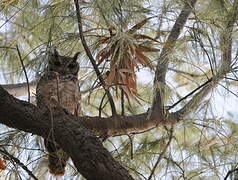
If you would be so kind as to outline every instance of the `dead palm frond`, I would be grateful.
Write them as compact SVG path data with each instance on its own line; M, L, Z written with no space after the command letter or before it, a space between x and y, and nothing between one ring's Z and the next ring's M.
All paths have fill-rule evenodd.
M124 91L127 98L129 101L131 97L135 99L140 95L137 92L136 79L136 75L135 70L139 68L139 65L153 69L153 66L150 61L149 57L144 53L153 52L157 52L160 50L153 47L152 42L157 42L157 40L152 38L151 37L137 32L139 30L152 18L147 18L135 25L127 31L123 32L121 30L117 30L115 27L111 27L108 29L109 33L109 36L100 38L97 42L98 47L103 47L98 53L96 57L99 66L103 62L107 60L110 62L110 67L105 76L106 81L108 86L113 86L117 90L118 87Z

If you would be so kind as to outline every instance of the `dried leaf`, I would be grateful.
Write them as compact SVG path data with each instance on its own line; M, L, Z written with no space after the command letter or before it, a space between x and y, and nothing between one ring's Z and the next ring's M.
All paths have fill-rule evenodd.
M129 56L134 57L135 55L135 50L137 47L137 45L133 43L129 43L128 46L129 46L128 53Z
M101 45L99 44L105 44L109 42L111 38L112 37L107 37L102 39L101 39L97 41L97 44Z
M123 69L125 68L119 70L119 72L125 73L129 73L134 74L135 72L134 71L129 69Z
M96 59L98 60L98 65L100 65L104 60L104 59L108 58L111 54L111 51L106 48L105 48L100 51L99 52L97 56L96 55Z
M6 161L5 160L0 158L0 171L2 171L6 169Z
M148 18L147 18L138 23L131 28L128 32L129 34L133 34L134 33L146 24L148 21L149 20L154 17L150 17Z
M132 36L136 39L148 39L154 41L158 43L160 43L160 42L153 38L149 36L141 34L135 34Z
M110 86L111 85L115 78L116 71L115 67L112 67L110 70L109 74L107 78L107 82Z
M140 45L139 45L137 49L140 51L147 52L159 52L160 50L161 49L151 48L153 47L148 47Z
M115 66L118 61L120 61L120 57L119 59L120 55L119 56L120 52L120 46L115 46L114 50L112 52L111 62L110 63L111 67Z
M150 63L148 58L140 51L137 49L136 50L136 56L139 62L143 65L152 69L153 69L153 67Z
M128 87L135 90L135 92L137 92L136 83L136 82L132 77L127 79L128 81Z

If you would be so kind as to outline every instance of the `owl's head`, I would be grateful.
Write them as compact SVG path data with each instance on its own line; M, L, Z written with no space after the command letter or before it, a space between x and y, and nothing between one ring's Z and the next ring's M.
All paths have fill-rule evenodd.
M56 72L60 74L61 75L73 75L77 76L79 69L79 65L77 61L77 58L79 54L79 52L78 52L72 57L64 56L60 56L56 50L55 50L51 57L49 62L48 69L51 72Z

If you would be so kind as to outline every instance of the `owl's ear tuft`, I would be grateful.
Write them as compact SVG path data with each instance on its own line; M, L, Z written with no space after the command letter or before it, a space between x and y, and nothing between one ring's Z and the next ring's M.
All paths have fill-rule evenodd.
M75 53L74 57L73 55L73 60L76 61L80 53L81 52L76 52L78 53Z

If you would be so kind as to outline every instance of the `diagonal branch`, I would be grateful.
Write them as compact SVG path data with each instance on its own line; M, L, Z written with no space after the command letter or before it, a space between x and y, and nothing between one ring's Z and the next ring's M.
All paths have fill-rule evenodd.
M25 66L20 52L18 45L16 45L17 52L19 57L19 59L21 63L22 68L26 79L28 94L28 102L30 102L30 96L31 98L30 93L30 87L28 78Z
M171 106L169 106L168 110L172 109L173 108L181 102L188 98L190 96L191 96L196 92L205 86L212 81L212 79L208 79L207 81L198 87L196 88L185 96L179 100Z
M23 168L21 169L24 169L30 177L31 177L35 180L38 180L38 178L36 178L36 176L32 173L33 172L29 170L27 166L26 166L17 158L12 155L4 149L2 149L4 150L0 149L0 152L5 155L21 167Z
M158 63L156 68L154 82L154 86L155 95L154 93L153 111L158 112L161 114L159 115L164 115L164 100L163 100L165 92L164 91L165 86L166 82L165 83L166 73L168 68L169 58L169 54L171 53L175 46L175 44L191 12L194 7L197 0L187 0L171 31L167 39L160 55L158 59Z
M77 16L78 22L79 35L83 46L87 55L89 59L92 64L97 76L103 87L106 93L111 107L112 115L116 115L117 114L115 105L111 94L109 90L109 89L106 88L106 85L101 73L100 72L96 64L95 60L92 55L84 37L83 32L81 17L81 13L79 8L79 4L78 0L74 0L75 5L76 9Z
M236 169L229 170L226 175L224 179L225 180L227 180L229 176L235 172L237 172L238 170L238 168L234 168Z
M175 113L179 115L178 116L182 117L189 113L197 107L200 103L206 96L209 93L218 85L219 81L223 79L227 73L231 70L232 56L232 35L234 23L237 21L238 15L238 0L235 0L234 4L233 2L233 7L229 13L228 12L227 19L224 21L228 23L224 26L224 30L221 34L220 38L221 54L221 59L222 59L220 67L217 74L212 77L212 81L207 84L196 94L194 96L185 106Z

